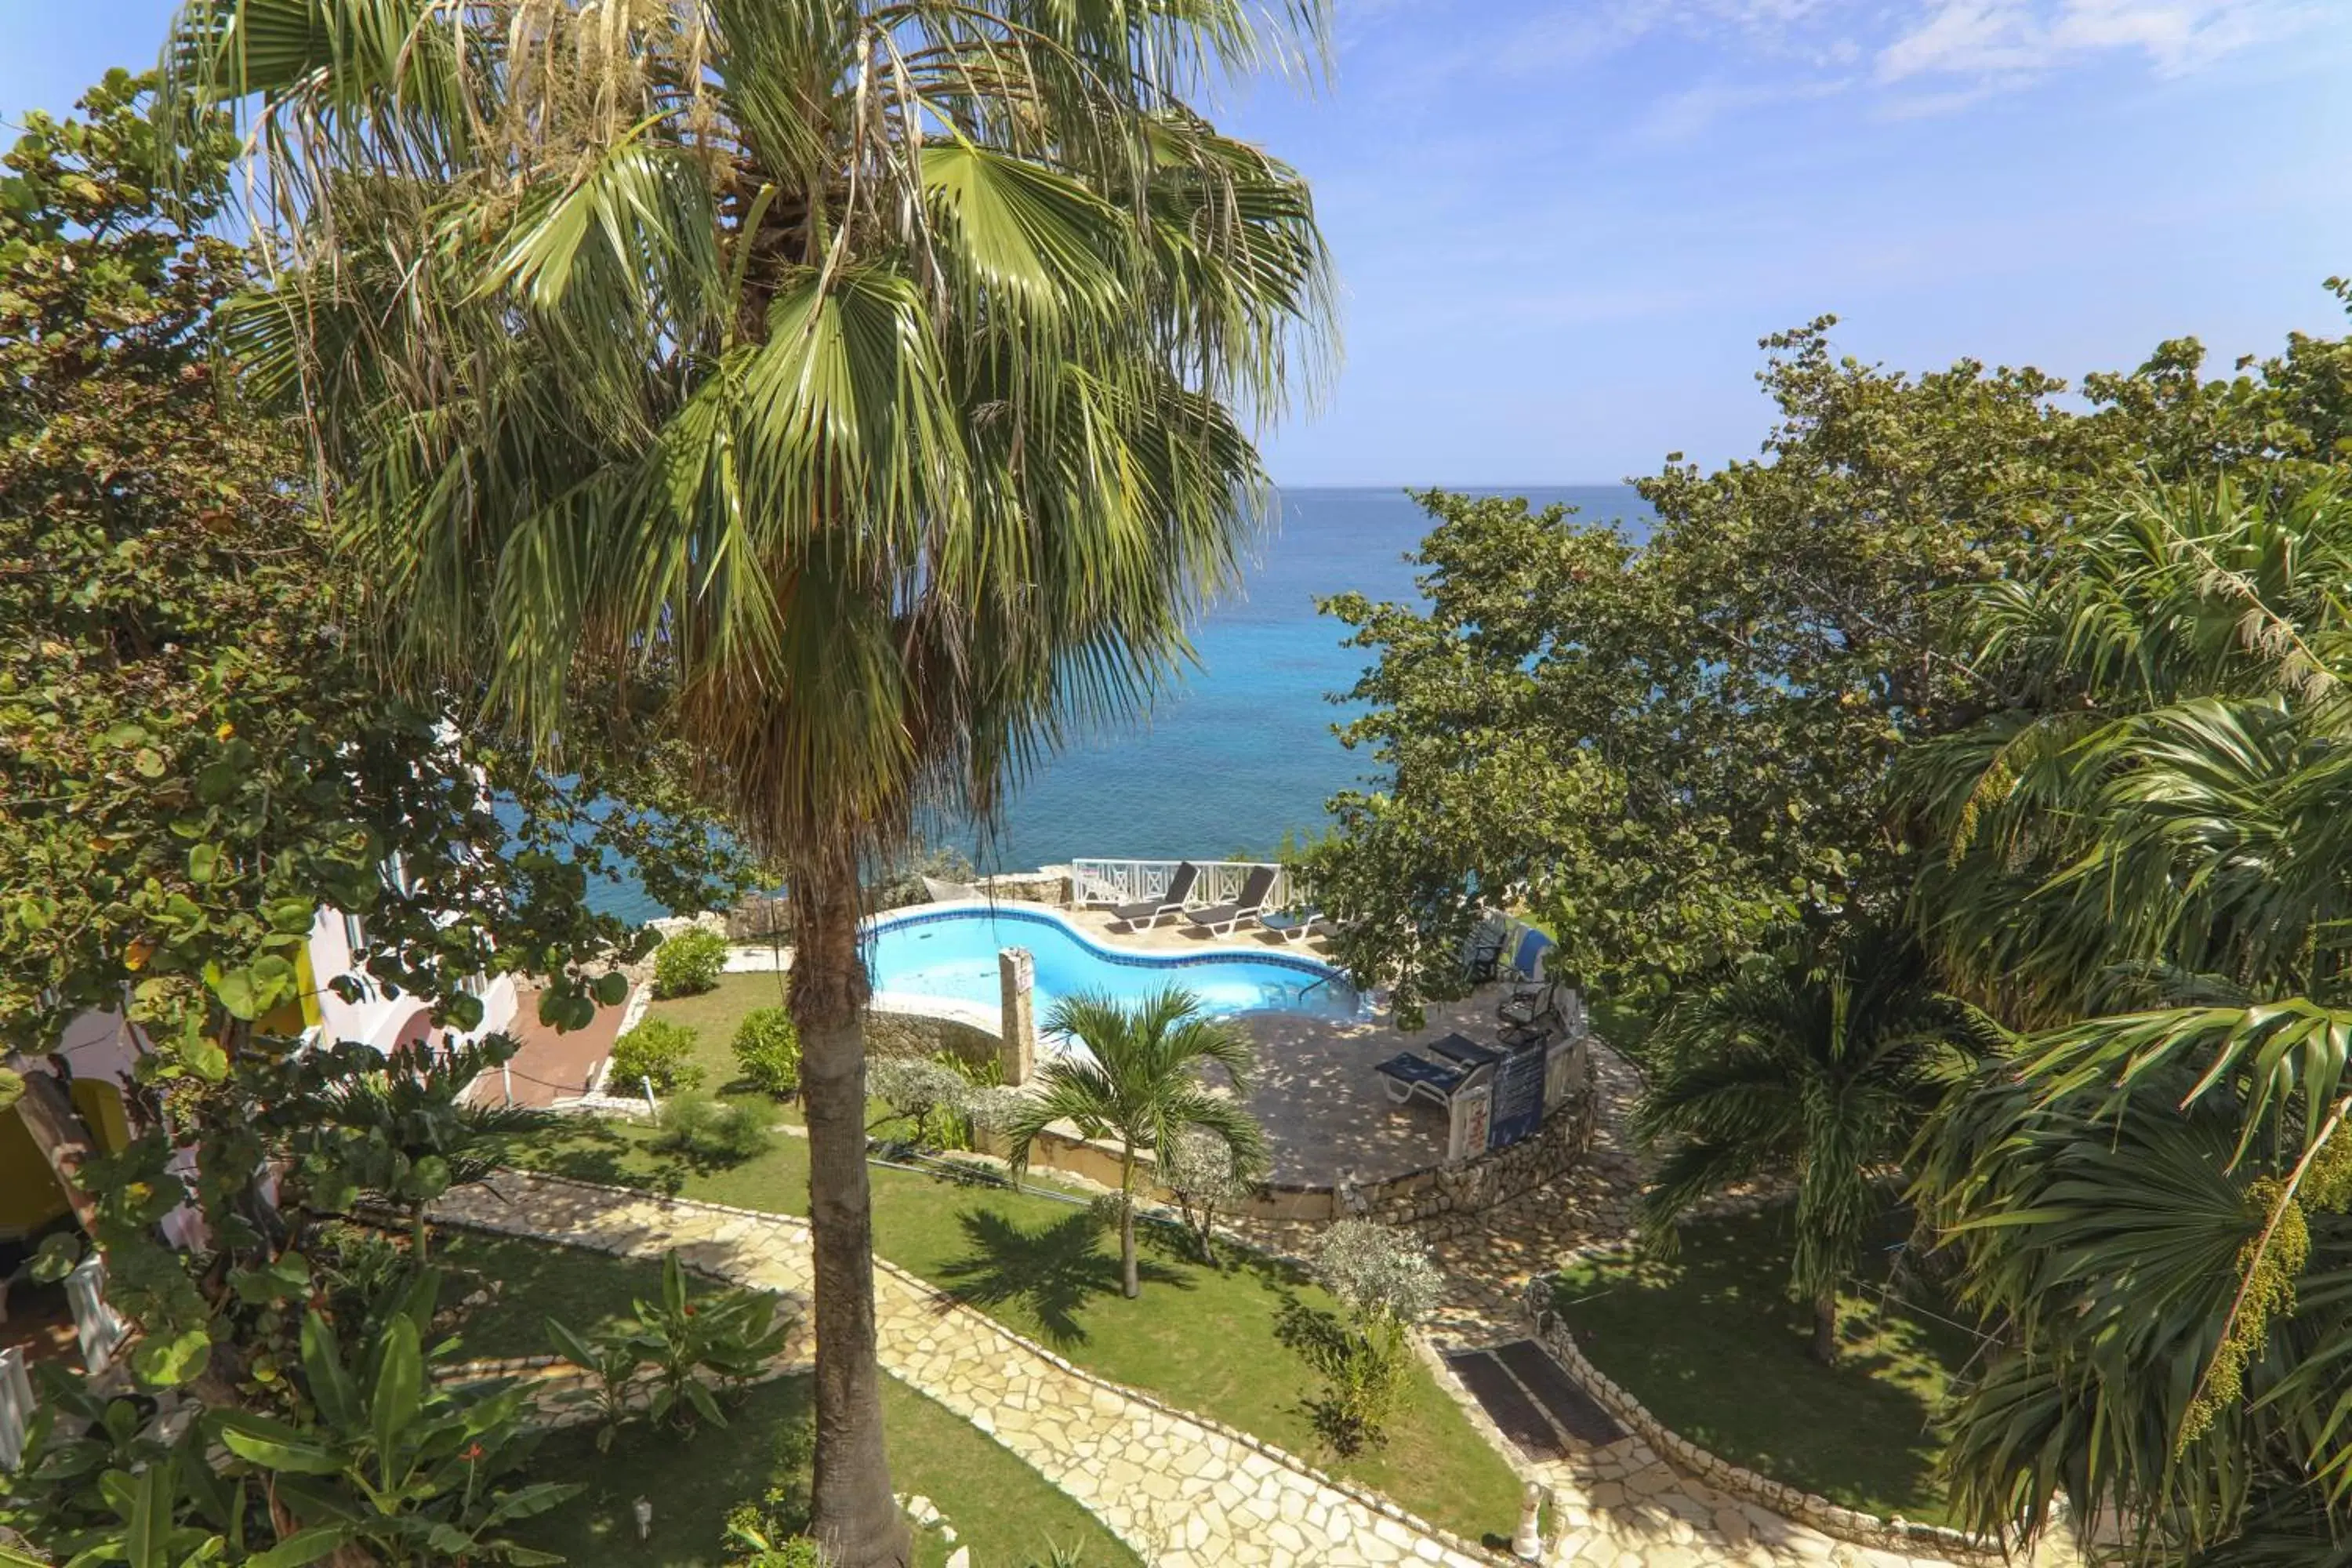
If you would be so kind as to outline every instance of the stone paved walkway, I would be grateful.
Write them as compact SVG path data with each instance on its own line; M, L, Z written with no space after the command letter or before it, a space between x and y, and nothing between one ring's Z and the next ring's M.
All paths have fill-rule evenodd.
M1469 1568L1494 1562L1381 1500L1331 1481L1280 1450L1090 1376L886 1263L877 1267L881 1363L887 1371L974 1423L1093 1513L1155 1568L1375 1568L1419 1562ZM807 1227L802 1220L508 1172L488 1184L462 1190L436 1210L441 1219L635 1257L654 1257L675 1247L686 1260L733 1280L806 1299L812 1281Z

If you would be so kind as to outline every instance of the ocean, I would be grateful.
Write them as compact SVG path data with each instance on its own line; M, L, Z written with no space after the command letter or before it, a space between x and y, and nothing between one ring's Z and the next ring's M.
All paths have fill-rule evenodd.
M1340 645L1347 628L1315 610L1318 597L1355 589L1377 600L1415 598L1414 569L1405 561L1432 521L1400 489L1292 489L1283 492L1280 526L1263 545L1240 593L1213 609L1193 637L1200 662L1145 720L1082 739L1025 780L992 835L977 843L969 828L942 830L937 838L973 851L982 870L1018 870L1079 858L1252 859L1270 854L1287 832L1319 829L1329 795L1364 782L1370 760L1339 745L1331 730L1351 711L1330 699L1356 683L1368 654ZM1651 510L1629 486L1475 487L1475 493L1524 496L1536 506L1565 501L1587 520L1621 519L1636 536L1645 531ZM610 882L593 890L594 902L636 920L664 912L633 884Z

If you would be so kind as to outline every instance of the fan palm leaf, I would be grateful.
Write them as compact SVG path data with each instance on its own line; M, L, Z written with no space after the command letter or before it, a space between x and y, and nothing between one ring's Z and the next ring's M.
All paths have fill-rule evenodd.
M926 811L988 816L1045 751L1150 700L1191 656L1186 630L1252 548L1270 493L1252 436L1318 384L1331 349L1328 265L1305 184L1283 163L1215 130L1192 101L1231 72L1311 68L1321 53L1321 6L1215 0L187 0L165 64L180 99L237 105L252 135L254 214L272 272L233 324L261 387L299 398L310 415L336 535L368 590L369 633L397 679L480 694L474 721L526 733L557 763L566 749L681 735L697 759L701 795L788 874L800 939L793 1001L805 1043L817 1270L817 1531L844 1564L897 1561L903 1548L879 1439L863 1145L859 870L897 848Z

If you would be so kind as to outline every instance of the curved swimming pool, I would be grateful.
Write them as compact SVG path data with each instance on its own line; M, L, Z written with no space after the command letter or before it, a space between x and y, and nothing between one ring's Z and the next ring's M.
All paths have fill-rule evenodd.
M1034 955L1035 1005L1040 1024L1056 1000L1083 992L1107 992L1122 1001L1134 1002L1172 984L1192 992L1212 1014L1285 1011L1337 1018L1357 1017L1363 1010L1362 999L1340 972L1309 958L1232 948L1161 953L1118 951L1098 944L1051 912L1007 906L968 906L925 909L886 916L869 925L869 966L877 991L948 998L993 1008L1001 1004L1000 949L1024 947Z

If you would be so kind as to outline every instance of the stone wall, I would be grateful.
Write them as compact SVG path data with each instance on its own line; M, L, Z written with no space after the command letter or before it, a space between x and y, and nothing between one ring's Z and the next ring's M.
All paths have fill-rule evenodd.
M933 1016L875 1009L865 1015L865 1039L867 1051L872 1055L935 1057L945 1053L968 1065L983 1068L1000 1061L1001 1047L997 1035L973 1025Z
M1731 1463L1680 1436L1657 1418L1633 1394L1594 1366L1575 1341L1567 1324L1530 1300L1537 1334L1570 1377L1619 1423L1675 1467L1721 1490L1780 1513L1832 1537L1868 1548L1908 1555L1922 1553L1990 1564L2007 1561L1999 1544L1944 1527L1879 1516L1851 1509ZM1581 1248L1559 1261L1563 1268L1580 1259L1624 1252L1630 1244L1613 1243ZM1533 1281L1530 1289L1549 1292L1549 1275Z

